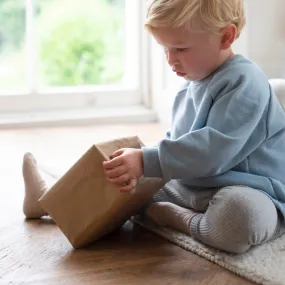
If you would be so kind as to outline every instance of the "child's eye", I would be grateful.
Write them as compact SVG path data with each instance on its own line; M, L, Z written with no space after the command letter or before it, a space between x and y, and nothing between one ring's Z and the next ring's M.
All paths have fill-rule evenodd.
M188 51L188 48L177 48L176 50L179 52L184 52Z

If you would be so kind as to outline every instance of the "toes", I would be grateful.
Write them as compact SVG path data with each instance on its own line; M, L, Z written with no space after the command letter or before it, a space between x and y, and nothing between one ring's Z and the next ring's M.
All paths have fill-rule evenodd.
M24 154L24 162L27 162L25 163L31 162L36 163L36 160L32 153L28 152Z

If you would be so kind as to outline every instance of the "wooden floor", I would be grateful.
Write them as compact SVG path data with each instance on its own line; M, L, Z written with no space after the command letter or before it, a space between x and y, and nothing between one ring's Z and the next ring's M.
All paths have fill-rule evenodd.
M103 141L118 137L137 134L145 144L153 144L163 135L165 130L161 126L154 124L138 124L134 125L121 125L73 128L55 128L0 131L0 191L1 195L0 204L0 284L36 284L51 285L56 284L65 285L91 284L102 285L106 284L119 285L162 284L221 285L225 284L240 285L253 284L226 270L174 245L152 233L130 222L126 223L124 227L87 248L80 250L73 250L69 243L51 219L46 219L30 221L25 220L22 213L23 185L21 174L22 155L26 151L34 152L38 159L60 172L64 171L84 153L94 142Z

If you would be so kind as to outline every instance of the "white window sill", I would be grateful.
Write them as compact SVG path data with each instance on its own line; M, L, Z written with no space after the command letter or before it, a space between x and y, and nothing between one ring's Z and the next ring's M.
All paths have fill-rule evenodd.
M0 129L26 127L58 126L70 126L92 124L114 123L139 122L153 122L157 121L157 114L152 110L142 106L136 105L131 106L127 106L108 108L91 108L71 110L60 110L36 112L27 112L9 113L0 115Z

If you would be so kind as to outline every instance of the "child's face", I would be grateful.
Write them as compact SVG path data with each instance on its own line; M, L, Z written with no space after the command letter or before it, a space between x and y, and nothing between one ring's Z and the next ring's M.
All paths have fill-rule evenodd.
M184 77L189 80L200 80L204 78L214 71L219 66L221 58L221 36L216 34L192 32L181 28L152 28L152 34L157 42L164 48L165 53L168 63L174 72L179 76Z

